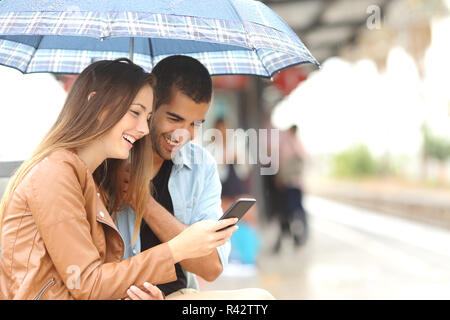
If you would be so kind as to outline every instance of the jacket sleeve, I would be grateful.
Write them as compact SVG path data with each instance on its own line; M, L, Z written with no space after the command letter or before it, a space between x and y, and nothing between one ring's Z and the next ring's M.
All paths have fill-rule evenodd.
M125 297L127 289L132 285L140 286L146 281L154 284L170 282L176 280L176 276L173 258L167 244L161 244L124 261L109 263L103 263L99 252L94 244L91 235L91 226L87 218L85 207L85 198L82 190L83 180L88 172L80 173L74 165L68 161L55 162L48 161L40 166L31 177L31 185L29 205L39 232L49 255L58 273L75 299L117 299Z

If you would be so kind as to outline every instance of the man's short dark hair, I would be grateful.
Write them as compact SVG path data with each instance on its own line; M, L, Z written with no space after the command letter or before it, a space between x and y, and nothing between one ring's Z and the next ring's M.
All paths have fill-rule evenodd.
M175 88L188 97L197 103L211 102L212 93L212 82L210 74L204 65L192 57L180 55L174 55L163 59L153 68L152 73L156 76L155 97L155 109L164 104L170 103L172 96L172 88Z

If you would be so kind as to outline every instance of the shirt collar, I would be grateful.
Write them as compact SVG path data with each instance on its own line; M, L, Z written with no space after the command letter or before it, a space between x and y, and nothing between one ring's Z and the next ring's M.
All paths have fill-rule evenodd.
M177 170L181 169L184 166L192 170L192 160L190 154L192 150L191 146L191 142L189 142L181 148L176 154L172 160Z

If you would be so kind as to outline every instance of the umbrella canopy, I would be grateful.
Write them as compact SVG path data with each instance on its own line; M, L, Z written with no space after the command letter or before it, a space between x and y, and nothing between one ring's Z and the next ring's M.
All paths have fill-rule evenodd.
M68 0L2 0L0 4L0 64L15 68L24 73L44 72L63 73L79 73L88 65L95 61L130 56L133 61L149 72L157 62L168 56L177 54L188 55L200 60L208 69L212 75L227 74L245 74L270 77L278 71L293 65L305 63L319 64L298 37L282 19L261 2L250 0L126 0L79 0L75 2Z

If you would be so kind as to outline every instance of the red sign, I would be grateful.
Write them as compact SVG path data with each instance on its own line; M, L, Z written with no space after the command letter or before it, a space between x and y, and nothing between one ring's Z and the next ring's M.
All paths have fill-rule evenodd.
M241 75L222 75L220 76L213 76L212 79L214 88L222 89L237 90L242 90L246 88L248 81L249 76Z
M273 76L273 83L277 88L281 90L284 95L288 95L303 81L307 79L307 74L299 67L290 67L283 70Z
M63 83L64 90L67 92L69 92L72 86L76 79L77 79L78 75L66 74L68 75L63 75L62 78L61 82Z

